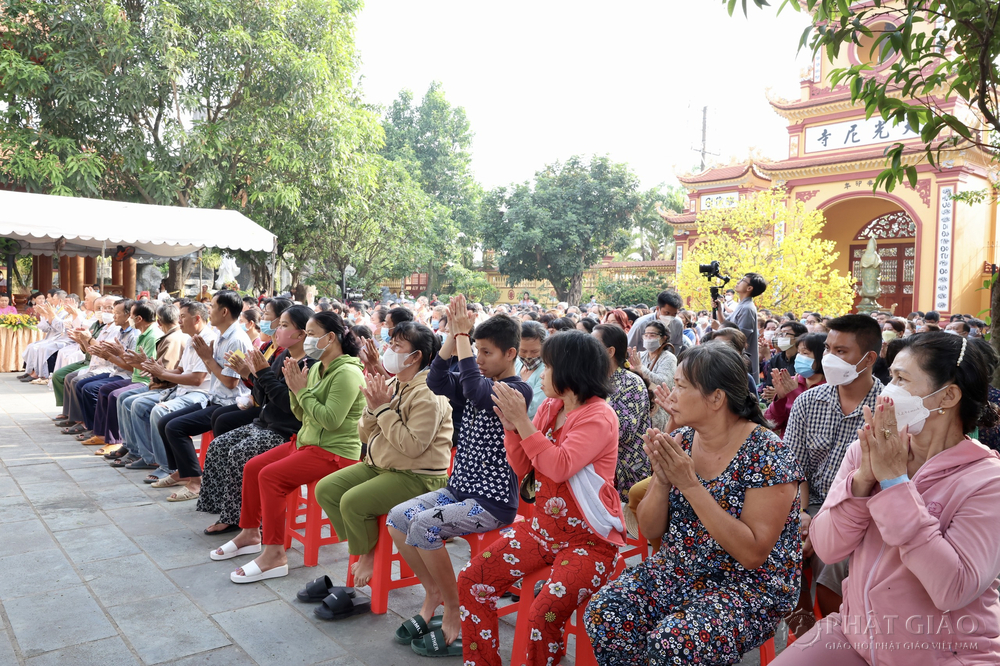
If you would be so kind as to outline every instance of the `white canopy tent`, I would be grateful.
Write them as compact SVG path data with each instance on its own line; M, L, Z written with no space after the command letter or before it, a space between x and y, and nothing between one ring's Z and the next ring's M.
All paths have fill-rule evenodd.
M135 246L137 256L178 257L197 252L206 247L216 247L236 250L274 252L276 248L276 236L237 211L152 205L82 198L23 193L0 190L0 237L20 241L23 253L50 255L58 251L63 254L83 256L100 256L104 247L112 253L117 245Z

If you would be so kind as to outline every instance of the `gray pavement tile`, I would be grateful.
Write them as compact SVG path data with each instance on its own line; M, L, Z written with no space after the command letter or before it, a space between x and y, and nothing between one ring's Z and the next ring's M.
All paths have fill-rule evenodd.
M314 626L334 640L342 648L366 664L388 664L423 663L423 659L413 653L409 646L395 643L392 638L395 631L405 619L391 611L383 615L365 614L337 621L326 621L316 618L309 610L309 617ZM337 656L330 654L327 659Z
M0 625L0 666L19 666L19 664L9 636L6 630Z
M77 564L141 553L140 549L123 533L115 525L107 525L98 527L55 532L56 538L66 551L72 561Z
M110 510L125 507L146 505L154 502L144 492L133 486L122 484L119 479L109 480L109 486L100 488L86 487L86 494L103 510Z
M50 453L50 457L54 462L67 471L72 469L87 468L100 468L108 464L102 457L94 456L91 451L82 450L82 446L80 451L73 450L56 453Z
M0 498L0 524L12 523L20 521L36 519L38 517L29 502L19 494L15 496L4 497Z
M250 558L242 557L218 562L209 560L207 549L204 564L171 570L168 574L175 584L184 591L209 615L276 600L278 596L266 586L257 584L234 584L230 579L230 573Z
M82 577L90 586L97 598L107 607L178 593L177 587L143 554L134 555L86 563L79 566Z
M323 575L328 575L335 586L345 586L346 566L346 559L343 567L330 567L326 566L308 567L302 566L290 569L288 576L264 581L264 585L275 592L279 597L290 603L297 608L301 607L300 611L311 616L313 604L303 604L297 600L296 595L307 583ZM301 562L301 555L291 550L286 552L290 562L294 556Z
M15 599L5 600L4 605L13 631L23 656L28 658L50 651L113 636L117 633L83 584L73 587L64 587L58 591Z
M0 558L0 569L3 573L0 577L0 597L6 605L10 599L37 594L79 585L80 579L76 572L60 550L54 549L39 551Z
M70 477L79 485L85 489L89 489L94 486L106 488L118 488L122 487L120 480L121 475L104 460L102 456L98 458L105 463L99 466L70 469L65 473Z
M55 544L42 521L36 519L12 523L3 528L3 537L0 541L0 557L56 548Z
M37 505L35 509L52 531L68 530L86 527L95 527L107 525L111 522L104 513L100 511L96 504L86 498L82 500L75 500L64 503L57 503Z
M299 664L305 666L346 654L341 647L285 603L276 601L213 615L213 619L261 666L291 666Z
M131 652L119 636L111 637L46 653L36 657L26 660L25 666L65 666L70 663L74 666L139 666L141 663Z
M210 561L209 554L213 544L206 541L190 530L183 529L135 537L135 541L152 560L164 570L203 564L206 560Z
M364 662L363 662L353 655L349 654L341 657L323 662L316 666L366 666Z
M169 666L245 666L252 662L246 653L235 646L229 646L201 653L169 662Z
M33 465L50 461L49 457L44 451L34 444L28 443L17 444L15 443L5 443L0 448L0 459L8 468L16 466Z
M131 536L141 536L158 534L179 529L186 529L185 524L173 518L160 504L149 503L144 505L107 510L106 514L122 531Z
M114 606L109 611L124 635L145 663L154 664L177 659L228 645L231 643L195 605L181 594Z
M15 496L20 497L21 493L20 489L14 479L9 474L6 469L2 469L0 475L0 497L8 497Z
M81 488L71 481L57 482L43 481L22 486L22 493L37 507L57 504L63 506L73 506L75 502L82 506L90 501ZM18 473L12 471L12 475ZM31 467L40 467L36 465Z
M61 468L53 462L49 462L32 465L27 465L15 467L11 470L11 475L21 487L35 483L72 483L73 479Z

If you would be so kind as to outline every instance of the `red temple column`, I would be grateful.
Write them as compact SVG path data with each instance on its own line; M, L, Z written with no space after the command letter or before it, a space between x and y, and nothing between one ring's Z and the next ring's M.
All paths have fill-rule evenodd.
M137 266L135 258L129 257L122 262L122 269L123 277L122 281L123 289L123 296L132 299L136 298L136 270Z
M70 258L69 291L78 295L82 300L83 296L84 264L83 257L75 256Z
M52 281L53 263L51 255L41 255L37 257L38 275L38 280L35 288L42 292L46 292L52 288Z
M84 269L84 286L91 286L97 283L97 269L96 258L88 256L83 259Z
M123 285L122 278L122 263L116 259L112 259L112 276L111 281L112 285L120 286Z

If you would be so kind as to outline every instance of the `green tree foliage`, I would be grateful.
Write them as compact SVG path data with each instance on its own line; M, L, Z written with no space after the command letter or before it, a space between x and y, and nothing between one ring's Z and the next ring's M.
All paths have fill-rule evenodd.
M656 261L673 259L674 253L673 227L665 222L659 211L668 211L681 212L684 208L687 198L686 190L679 186L667 186L663 183L640 194L640 204L633 216L633 227L631 231L631 244L622 254L621 260Z
M434 234L427 234L427 241L433 245L433 268L458 259L467 267L471 267L473 247L478 238L478 207L483 193L471 170L471 147L473 136L464 108L452 106L439 82L432 82L418 106L411 91L403 90L387 110L382 121L385 134L384 156L404 164L423 190L446 209L448 218L438 218Z
M563 163L556 162L535 173L534 183L526 183L497 188L484 197L481 220L484 248L496 251L499 271L508 277L510 287L524 281L546 279L552 284L560 300L575 304L580 302L584 270L599 262L602 257L627 248L632 217L640 203L637 178L625 164L615 163L606 157L593 157L588 163L576 155Z
M382 141L376 115L359 107L351 89L354 69L353 18L360 4L355 1L285 0L263 3L246 0L178 0L144 3L137 0L51 0L4 0L0 29L4 36L0 61L0 183L33 191L172 205L238 209L279 236L279 253L287 239L298 241L301 202L317 175L329 176L330 170L313 168L333 151L350 151ZM173 263L171 274L182 282L186 270ZM253 274L267 273L258 265Z
M601 302L609 305L622 306L632 306L642 303L650 305L656 302L659 293L669 288L670 284L665 276L659 274L655 271L649 271L646 275L630 279L620 280L610 279L600 275L598 282L598 291Z
M447 292L453 294L463 293L470 302L495 303L501 294L498 289L491 285L483 271L471 270L459 264L450 267L445 275L450 284Z
M895 125L908 124L923 142L923 157L933 165L949 159L951 154L976 145L985 148L992 154L997 145L988 136L1000 132L1000 98L997 87L1000 82L1000 6L994 0L876 0L872 3L850 3L843 0L784 0L782 5L809 12L813 20L802 36L800 45L822 53L832 61L846 46L871 42L869 62L832 70L828 82L849 87L854 103L864 106L868 118L876 114ZM905 157L904 144L896 143L886 151L886 167L877 177L874 187L889 190L906 179L914 188L918 177L915 163ZM958 106L942 105L939 100L958 97L962 102ZM874 76L874 68L894 59L882 75ZM729 9L731 14L735 4L730 0Z

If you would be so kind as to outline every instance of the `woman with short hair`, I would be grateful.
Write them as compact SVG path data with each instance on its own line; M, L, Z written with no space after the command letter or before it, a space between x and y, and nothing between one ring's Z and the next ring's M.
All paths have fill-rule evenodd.
M653 466L653 477L636 513L643 535L663 534L662 548L640 564L629 569L594 595L583 618L600 665L705 663L732 664L773 636L778 622L793 608L798 596L801 555L797 486L802 477L794 456L768 428L755 396L748 391L742 357L727 344L708 343L684 351L666 406L677 430L670 434L649 430L645 446Z

